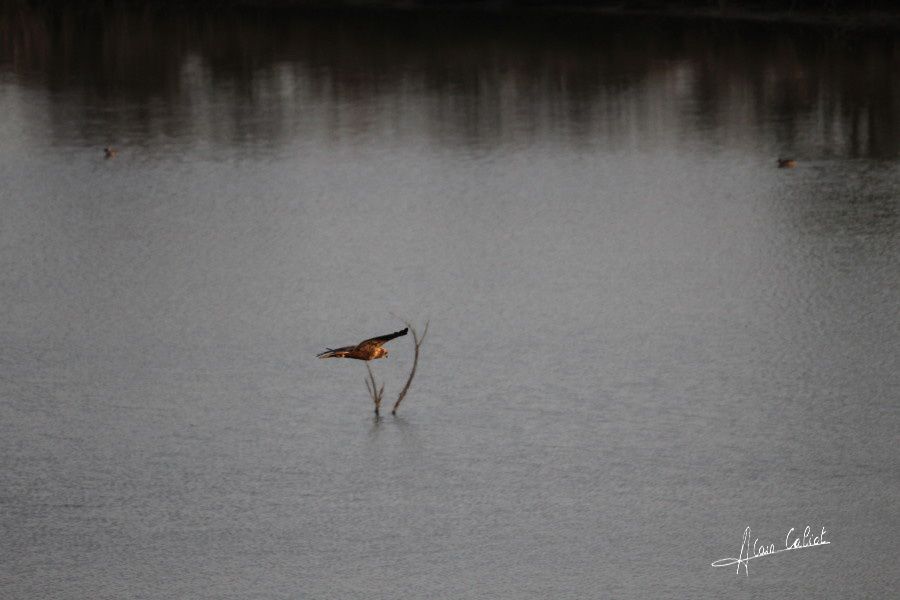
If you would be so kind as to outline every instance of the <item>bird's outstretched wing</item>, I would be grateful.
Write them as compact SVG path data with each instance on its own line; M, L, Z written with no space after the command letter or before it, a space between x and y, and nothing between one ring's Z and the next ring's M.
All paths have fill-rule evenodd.
M406 335L408 331L408 327L396 332L368 339L361 342L356 346L356 351L364 351L380 347L386 342L398 337Z

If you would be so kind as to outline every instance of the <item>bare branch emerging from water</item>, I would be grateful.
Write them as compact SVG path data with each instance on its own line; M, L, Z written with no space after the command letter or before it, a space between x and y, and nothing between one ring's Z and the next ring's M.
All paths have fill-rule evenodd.
M384 390L384 384L382 384L380 388L378 388L374 375L368 362L366 362L366 367L368 372L369 378L365 380L368 392L374 403L375 407L374 409L376 417L380 415L380 407Z
M424 341L428 331L429 322L427 320L421 337L415 328L408 322L404 321L407 327L412 334L414 343L414 360L408 378L397 399L392 409L392 415L396 415L399 405L405 397L410 387L416 372L420 352L420 348ZM379 387L369 363L367 360L366 365L368 377L365 381L368 393L376 408L374 408L376 417L380 417L380 408L383 397L384 389L384 383Z
M415 328L408 322L405 323L409 330L412 334L414 343L414 361L409 376L396 401L392 409L392 415L396 415L397 410L408 391L415 375L420 351L420 347L424 341L428 331L429 322L427 320L421 337L420 338Z

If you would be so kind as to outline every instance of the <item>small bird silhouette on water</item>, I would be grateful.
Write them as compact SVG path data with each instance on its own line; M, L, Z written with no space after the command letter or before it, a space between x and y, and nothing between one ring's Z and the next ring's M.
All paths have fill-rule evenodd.
M777 161L778 168L795 168L797 165L797 161L792 158L779 158Z
M117 155L118 151L114 148L110 147L105 147L103 151L104 151L104 156L108 159L113 158Z
M317 355L320 358L329 358L333 357L346 358L351 358L366 361L381 358L386 358L389 352L381 346L392 339L408 334L408 327L404 329L393 333L367 339L354 346L347 346L335 349L328 348L327 350Z

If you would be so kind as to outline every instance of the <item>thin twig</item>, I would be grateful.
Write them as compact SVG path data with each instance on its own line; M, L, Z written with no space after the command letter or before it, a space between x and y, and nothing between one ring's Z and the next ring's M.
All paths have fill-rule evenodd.
M424 341L428 331L429 322L427 320L421 338L419 337L415 328L408 322L405 323L411 332L414 340L414 361L408 378L405 385L400 392L396 401L392 409L392 415L396 415L397 410L408 391L415 375L419 356L420 347Z
M368 362L366 362L366 367L370 378L365 380L366 386L370 396L373 401L375 406L374 410L377 417L380 413L380 407L384 390L384 384L381 385L380 390L378 387L374 375Z

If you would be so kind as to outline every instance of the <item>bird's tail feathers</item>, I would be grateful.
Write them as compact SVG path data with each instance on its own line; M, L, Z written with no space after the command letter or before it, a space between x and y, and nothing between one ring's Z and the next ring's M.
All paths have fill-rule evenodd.
M326 351L317 354L317 357L320 358L341 357L346 356L346 351L339 349L335 349L327 348Z

